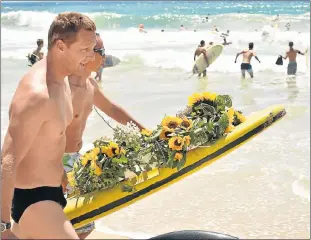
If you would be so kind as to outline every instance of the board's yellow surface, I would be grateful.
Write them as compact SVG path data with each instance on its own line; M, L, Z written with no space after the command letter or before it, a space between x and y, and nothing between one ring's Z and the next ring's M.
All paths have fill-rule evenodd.
M70 220L73 220L74 227L80 227L92 221L96 220L116 211L133 203L174 183L208 165L245 143L261 131L271 125L275 116L279 116L278 120L285 114L285 110L283 106L272 106L268 108L254 113L247 117L245 122L236 127L233 132L221 139L211 146L207 147L200 147L192 150L187 153L187 160L185 166L180 170L183 174L168 182L160 185L154 188L155 184L164 181L177 172L177 170L165 168L155 169L138 177L135 177L125 182L121 182L119 186L79 196L75 196L68 198L68 202L64 211ZM122 191L122 183L135 183L136 195L134 191L130 193ZM112 207L108 207L106 211L97 214L91 213L93 211L108 204L112 204ZM120 203L115 202L125 197L133 197L130 200ZM141 190L147 189L153 187L150 191L139 194ZM68 177L70 182L72 182L72 174L69 172ZM195 164L202 160L204 163L197 166ZM209 155L211 159L205 162L202 159L206 159ZM79 222L76 218L81 217L82 216L83 220ZM256 129L260 129L260 131L251 132ZM229 148L225 150L221 149L227 146ZM214 154L218 151L222 151L220 154ZM241 142L234 142L240 138ZM186 168L188 171L183 173Z

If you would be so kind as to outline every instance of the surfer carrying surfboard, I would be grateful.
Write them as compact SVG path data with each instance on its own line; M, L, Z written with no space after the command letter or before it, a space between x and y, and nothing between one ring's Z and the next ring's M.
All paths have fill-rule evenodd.
M297 54L304 55L306 54L298 50L293 48L294 43L292 41L290 42L289 43L289 49L286 53L286 54L285 58L284 56L280 55L282 58L286 60L288 57L289 59L289 61L287 69L287 75L295 75L297 71L297 64L296 57L297 59Z
M207 52L205 48L204 49L205 45L205 41L203 40L201 40L200 44L195 51L194 56L194 61L196 61L196 57L201 55L202 54L204 55L204 59L205 59L208 65L207 68L209 65L209 64L207 56ZM203 77L207 76L206 75L206 68L203 72ZM201 75L201 73L199 73L199 78Z
M253 73L252 66L250 63L253 56L254 56L256 60L260 63L262 62L258 59L258 58L255 51L253 50L254 44L252 41L250 44L249 42L249 48L248 50L244 50L236 55L235 64L237 60L237 59L239 56L239 55L243 54L243 61L241 65L241 73L243 78L245 78L245 71L247 71L251 77L252 78L254 77Z

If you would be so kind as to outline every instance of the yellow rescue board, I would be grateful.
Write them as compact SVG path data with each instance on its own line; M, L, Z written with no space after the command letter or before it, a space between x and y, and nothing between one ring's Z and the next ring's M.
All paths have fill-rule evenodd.
M281 118L286 114L284 106L272 106L266 109L254 113L247 117L245 122L237 126L234 131L219 140L214 144L208 147L200 147L192 150L187 153L187 161L183 168L179 171L175 169L161 168L157 168L123 182L115 187L79 196L75 196L68 198L68 202L64 211L73 224L75 228L77 228L108 215L137 201L168 186L201 169L227 154L231 151L240 146ZM135 185L136 192L122 192L122 185L131 183ZM72 174L68 174L69 179L72 178Z

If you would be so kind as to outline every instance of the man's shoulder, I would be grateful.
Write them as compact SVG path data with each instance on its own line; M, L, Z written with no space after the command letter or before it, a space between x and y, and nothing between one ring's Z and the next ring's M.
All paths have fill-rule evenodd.
M21 80L15 94L14 100L19 102L21 102L25 103L20 105L22 106L24 104L26 108L29 108L40 105L40 106L44 106L43 104L49 101L49 97L48 92L47 85L44 77L39 75L39 76L33 73L27 73Z

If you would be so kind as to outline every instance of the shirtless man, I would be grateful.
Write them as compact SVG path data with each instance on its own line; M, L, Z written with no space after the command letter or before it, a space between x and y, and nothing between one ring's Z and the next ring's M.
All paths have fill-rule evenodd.
M209 66L209 62L208 61L206 49L204 48L205 46L205 41L203 40L201 40L200 44L195 51L194 56L194 62L196 59L196 57L201 55L202 54L203 54L206 61L208 65L207 67ZM207 76L206 75L206 68L203 72L203 77ZM194 66L193 73L195 73L196 67L195 67ZM201 75L201 73L199 73L199 78Z
M66 172L71 171L76 160L80 158L79 152L82 147L82 137L86 124L87 119L91 112L94 105L113 119L124 125L132 120L142 131L143 126L135 120L124 110L119 106L109 100L99 88L97 83L91 76L91 72L96 72L103 63L105 55L105 49L101 38L98 33L95 38L97 38L96 45L94 49L95 53L95 60L86 64L85 67L85 71L81 74L70 75L68 78L71 91L73 111L73 115L74 117L71 123L67 128L66 133L66 144L65 153L63 158L63 162ZM80 239L86 238L92 231L95 227L94 222L75 230L77 231ZM64 177L63 187L65 189L68 182Z
M239 53L237 53L235 61L236 64L237 59L239 56L239 55L243 54L243 62L241 65L241 69L242 77L245 78L245 71L247 71L251 77L252 78L254 77L252 67L250 63L253 56L254 56L256 60L260 63L262 62L258 59L258 58L255 51L253 49L254 45L251 41L251 43L249 43L249 49L247 50L245 50Z
M303 55L306 53L303 53L298 50L293 48L293 41L289 42L289 49L286 53L286 57L281 56L282 58L286 60L288 57L289 59L289 61L287 69L287 75L295 75L297 71L297 64L296 60L297 54Z
M42 59L43 59L44 55L45 54L41 51L43 47L43 39L38 39L37 42L37 49L32 52L32 54L28 54L28 60L29 60L31 64L30 66L31 66Z
M93 60L95 55L93 50L96 44L95 25L93 21L84 15L72 12L59 14L51 24L48 35L48 56L33 66L20 81L12 100L9 112L9 124L2 151L1 174L1 218L2 238L6 239L14 237L12 233L23 239L79 239L70 221L66 217L63 211L66 204L61 185L64 171L62 163L62 157L65 150L66 140L65 132L73 117L71 93L68 81L65 77L73 73L78 74L84 71L86 63ZM10 229L10 214L14 222L12 231ZM17 226L17 232L14 231L14 225Z

